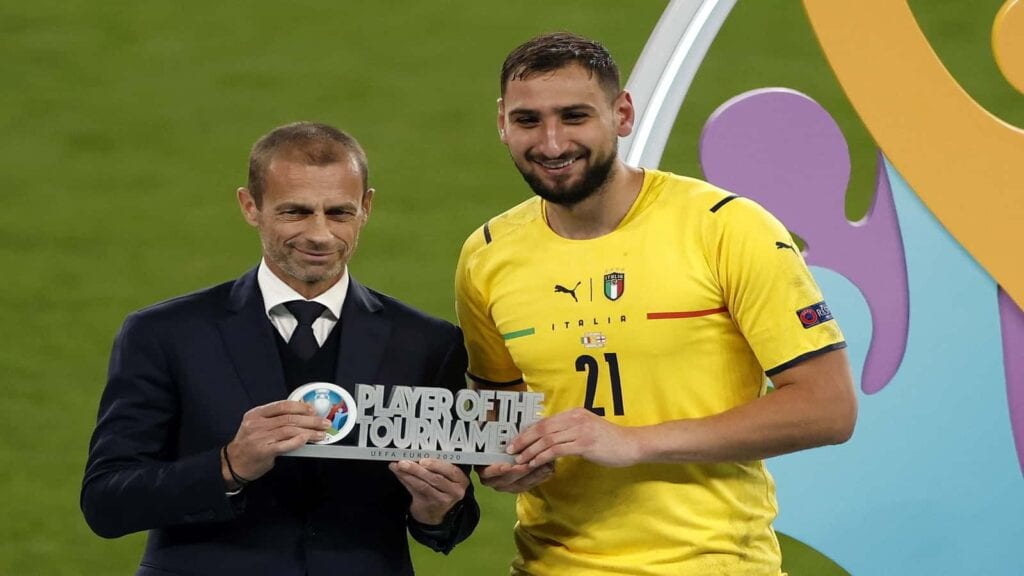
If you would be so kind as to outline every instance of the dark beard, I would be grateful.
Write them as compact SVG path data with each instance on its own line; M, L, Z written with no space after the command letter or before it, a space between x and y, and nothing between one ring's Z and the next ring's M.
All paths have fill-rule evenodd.
M561 206L572 207L592 196L602 188L610 179L618 154L614 150L604 161L592 165L586 172L583 178L577 185L570 187L551 188L544 185L542 181L531 173L525 171L516 164L523 178L535 194L547 201Z

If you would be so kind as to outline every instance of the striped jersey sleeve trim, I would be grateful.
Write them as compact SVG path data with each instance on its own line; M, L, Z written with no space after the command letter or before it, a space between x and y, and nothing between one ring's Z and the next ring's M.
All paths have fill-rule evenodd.
M498 382L485 379L477 376L467 371L465 375L478 384L489 387L502 388L514 386L523 383L523 379L519 378L515 380L506 382Z
M781 372L805 361L825 353L846 348L848 344L844 341L831 344L817 350L805 353L793 359L764 372L769 378Z
M486 245L492 243L492 239L489 227L489 221L484 224L483 229L484 236Z
M532 328L528 328L507 333L502 334L503 339L507 341L510 340L527 336L534 335L536 331L535 328L530 327Z
M721 200L713 206L710 210L710 212L715 213L724 206L728 203L740 196L735 195L731 195Z
M720 308L692 311L662 312L655 312L647 313L647 319L651 320L691 318L700 317L722 313L728 313L728 307L720 307Z

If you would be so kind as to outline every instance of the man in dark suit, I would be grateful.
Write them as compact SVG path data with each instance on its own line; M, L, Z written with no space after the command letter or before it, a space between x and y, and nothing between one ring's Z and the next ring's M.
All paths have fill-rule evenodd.
M311 381L330 381L352 391L355 383L462 388L466 358L459 329L358 284L346 269L371 210L374 189L368 187L365 153L352 137L325 124L299 123L277 128L259 140L251 152L248 186L236 192L244 218L259 231L264 256L260 265L237 280L149 307L128 317L115 343L82 487L81 507L94 532L107 538L147 529L151 531L138 574L244 574L248 575L412 574L406 534L444 554L473 531L480 514L464 469L435 460L393 463L278 457L311 441L322 439L330 424L304 403L284 400L292 389Z

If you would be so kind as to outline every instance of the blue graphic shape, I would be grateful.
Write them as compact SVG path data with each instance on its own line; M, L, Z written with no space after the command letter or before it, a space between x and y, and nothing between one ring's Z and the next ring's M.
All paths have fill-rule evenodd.
M1005 384L995 282L942 227L886 159L886 167L899 217L907 262L910 291L910 328L906 355L894 380L884 389L868 397L858 390L860 409L856 433L847 444L788 455L770 460L769 468L777 480L780 514L775 527L823 552L855 576L965 574L1020 576L1024 571L1019 549L1024 539L1024 486L1013 442ZM860 374L871 335L871 319L864 299L850 282L834 272L816 267L815 274L847 338L854 374Z
M332 427L336 430L341 430L347 421L348 419L348 413L347 408L342 405L340 409L337 409L334 415L332 423Z

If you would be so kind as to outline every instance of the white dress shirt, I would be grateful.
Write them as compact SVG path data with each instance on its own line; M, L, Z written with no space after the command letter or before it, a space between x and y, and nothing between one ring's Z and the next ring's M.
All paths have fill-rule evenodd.
M283 304L295 300L315 301L325 306L326 310L314 322L312 328L319 345L322 345L339 320L343 304L347 295L349 283L349 275L346 266L340 279L329 289L311 300L306 299L273 273L263 259L259 265L257 279L263 298L265 310L271 322L285 341L289 341L299 322Z

